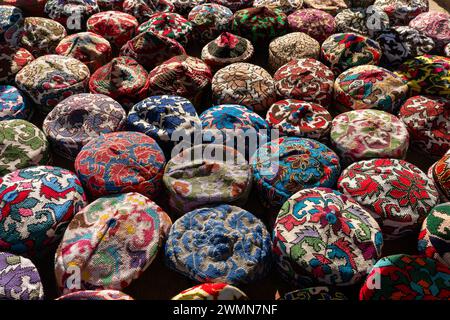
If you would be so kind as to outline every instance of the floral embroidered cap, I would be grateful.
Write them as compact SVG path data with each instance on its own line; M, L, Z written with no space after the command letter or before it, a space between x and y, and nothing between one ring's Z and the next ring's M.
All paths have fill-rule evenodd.
M81 32L66 37L59 43L55 50L58 55L66 56L74 58L82 62L88 66L91 72L93 72L111 60L112 52L111 46L107 40L102 37L91 32Z
M419 234L418 249L420 253L428 257L436 260L444 264L450 268L450 204L449 202L440 204L433 208L429 215L425 219Z
M439 195L433 182L427 175L414 165L403 160L393 159L375 159L356 162L343 171L338 181L338 189L348 196L353 198L374 216L379 223L383 231L383 235L386 240L395 240L418 231L425 217L430 213L431 209L439 203Z
M288 63L293 59L310 58L318 59L320 52L320 45L316 40L304 33L298 32L293 32L286 35L278 37L269 43L269 52L268 63L272 71L275 71L282 66Z
M331 102L333 98L333 87L335 78L333 72L325 65L319 61L312 58L293 58L287 63L280 67L275 73L273 77L275 82L278 96L285 99L296 99L318 104L327 109L330 108Z
M272 245L269 233L263 223L251 213L238 207L225 204L190 211L176 221L170 231L165 250L165 260L168 267L198 282L224 282L231 285L236 285L256 282L267 276L271 268L272 257L271 250Z
M126 113L119 103L107 96L100 94L92 94L84 93L71 96L59 103L46 117L43 124L43 129L51 144L54 152L73 161L83 146L89 142L102 134L121 130L125 127Z
M110 42L111 46L116 50L121 48L126 42L130 40L136 35L138 26L139 25L137 20L134 16L118 11L105 11L92 15L88 20L86 24L87 26L87 30L101 36Z
M107 195L129 192L136 192L153 199L161 190L161 182L165 161L164 153L154 139L142 133L138 132L121 131L112 133L103 134L87 143L78 154L75 160L75 169L78 176L89 193L95 198Z
M306 9L301 9L294 12L287 17L290 30L294 32L301 32L306 34L318 41L321 44L324 40L330 36L335 33L336 25L334 17L330 14L321 10L308 8L304 8Z
M334 186L339 176L340 170L339 159L335 152L323 144L315 140L305 138L291 137L281 137L267 143L259 148L252 158L251 163L253 169L254 179L258 193L263 204L268 207L279 208L294 194L300 190L315 187L326 187L330 188Z
M186 149L171 159L167 164L164 171L163 182L168 192L169 204L172 210L180 215L200 207L209 206L216 204L227 203L239 205L244 205L250 192L253 178L251 168L243 156L236 150L226 146L215 144L208 145L197 145L192 148Z
M367 109L345 112L333 118L330 136L332 145L334 149L339 155L342 163L349 164L359 160L363 160L373 158L394 158L405 159L409 144L409 134L406 125L397 117L384 111Z
M58 103L71 95L86 92L87 90L90 74L88 67L80 61L73 58L59 55L46 55L36 59L25 66L16 76L16 85L31 98L40 112L47 115Z
M213 103L218 104L237 104L245 106L257 112L264 113L276 100L276 89L274 80L266 70L256 65L248 63L233 63L217 71L212 80L212 91Z
M55 300L113 300L134 300L132 297L119 291L115 290L83 290L81 291L73 292L59 297Z
M55 261L55 275L60 292L67 293L80 290L92 290L111 289L120 290L128 286L133 280L138 278L145 271L155 258L163 238L161 234L161 214L166 215L159 206L146 197L137 193L126 193L99 198L77 213L67 227L61 242L56 252ZM79 288L73 288L70 277L75 267L79 268L81 277ZM101 238L97 237L100 232L102 234Z
M39 165L45 165L49 163L50 159L50 155L49 144L45 135L37 126L27 121L20 119L6 120L0 122L0 177L16 170Z
M286 99L274 103L268 111L266 116L266 120L271 128L278 129L281 135L301 137L315 139L321 141L327 141L331 126L332 115L323 107L317 104L295 99Z
M209 65L212 70L215 71L228 65L234 63L249 61L253 56L254 52L254 48L250 41L242 37L224 31L221 35L203 47L201 54L201 58L205 63Z
M368 211L363 208L353 199L337 191L326 188L312 188L302 190L291 196L283 205L277 217L273 234L273 250L278 269L282 277L297 287L308 287L316 283L334 286L345 286L354 284L363 280L370 269L380 257L383 244L383 238L380 228Z
M178 55L167 60L162 63L149 72L149 93L152 95L175 95L183 97L189 100L195 105L200 105L211 87L212 73L208 65L200 59L186 55Z
M183 137L190 137L194 135L196 129L201 129L201 123L194 106L190 101L180 96L168 95L162 95L160 96L152 96L145 99L133 106L127 117L127 127L129 130L142 132L156 140L161 147L170 149L178 142L174 140L176 135Z
M406 125L411 137L411 147L424 153L432 157L442 157L450 148L450 100L442 97L434 96L414 96L405 101L399 112L399 117Z
M437 261L429 258L415 255L398 254L388 256L381 259L375 264L360 291L359 298L361 300L447 300L450 295L449 285L450 273L450 269ZM379 288L374 287L374 283L378 284Z
M61 239L66 228L73 216L87 204L86 195L77 176L70 171L56 167L44 166L34 166L9 173L0 178L0 250L23 255L40 256L52 245Z
M5 120L22 119L24 120L29 119L32 114L32 109L30 104L28 100L16 87L8 85L0 85L0 121Z
M0 274L2 275L0 278L0 286L2 289L0 293L0 300L42 300L44 296L43 286L38 271L34 265L29 259L6 252L0 252Z

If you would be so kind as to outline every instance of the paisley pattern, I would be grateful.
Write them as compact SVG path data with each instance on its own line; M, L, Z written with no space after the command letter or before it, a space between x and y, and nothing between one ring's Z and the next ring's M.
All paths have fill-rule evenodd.
M376 41L380 44L383 53L381 61L382 61L384 65L391 66L396 66L408 59L428 53L435 48L434 40L413 28L406 26L398 26L383 31L377 34Z
M212 80L212 89L213 103L218 104L239 104L250 108L257 112L262 112L268 109L276 100L276 93L275 82L269 73L259 66L248 63L234 63L219 70L214 76Z
M134 131L142 132L156 140L162 146L172 146L177 142L173 140L178 135L182 137L187 137L193 135L196 129L200 128L201 123L194 107L190 101L182 97L166 95L160 96L153 96L145 99L132 107L127 118L127 126L129 130Z
M89 89L91 93L102 94L109 96L120 103L123 107L127 109L131 108L133 104L138 102L145 98L148 93L149 83L148 74L144 68L134 59L127 57L118 57L111 60L111 62L98 69L92 76L89 82Z
M69 222L75 214L87 204L85 194L78 178L71 172L57 167L38 166L15 171L0 178L0 250L19 254L38 255L47 249L52 244L58 241L62 236Z
M93 197L100 197L105 195L128 192L138 192L152 199L160 190L161 181L165 160L164 154L156 142L151 138L142 133L136 132L117 132L104 134L86 144L76 158L75 163L75 169L78 176L83 184Z
M322 43L321 52L322 58L326 64L330 66L331 70L337 75L353 67L363 65L376 65L379 63L382 53L380 46L377 42L367 37L353 33L339 33L331 36Z
M424 257L401 254L384 257L378 261L370 273L360 291L359 300L448 300L450 293L450 269L444 265L432 259ZM374 287L375 284L380 287Z
M337 14L335 18L336 30L341 33L354 33L372 38L379 32L390 27L390 21L388 15L383 11L376 7L371 6L367 8L355 7L343 10Z
M242 9L236 12L233 16L231 24L231 31L235 34L246 38L251 41L254 45L261 44L265 44L276 37L286 34L288 30L287 16L280 9L271 9L267 7L250 7L252 8Z
M333 151L323 144L311 139L292 137L281 137L266 144L259 148L251 161L254 177L254 181L258 190L262 203L268 207L279 208L294 194L300 190L315 187L333 187L339 177L340 169L339 158Z
M257 281L265 277L270 270L272 260L270 235L263 223L249 212L237 207L224 204L208 208L197 209L186 214L176 221L172 227L165 248L166 263L168 267L198 282L224 282L231 285L245 284Z
M386 69L380 67L369 65L362 65L349 69L338 76L334 84L335 106L339 111L343 112L355 109L378 109L392 113L396 113L406 98L408 91L408 87L405 81L397 75Z
M212 74L210 68L200 59L185 55L176 56L162 63L149 73L149 91L151 95L162 95L166 94L182 96L193 102L196 106L200 104L207 90L211 87Z
M450 58L439 56L426 54L408 60L398 67L396 73L406 81L409 87L410 95L420 94L435 95L445 97L450 99Z
M102 12L92 15L86 22L87 30L101 36L110 42L111 45L116 48L121 48L124 44L135 36L138 26L138 21L134 16L118 11L105 11L107 12Z
M406 125L397 117L383 111L367 109L350 111L337 116L333 119L330 137L332 145L339 155L343 163L350 164L356 161L374 158L396 158L405 159L409 144L409 134Z
M442 50L444 46L450 42L450 14L442 12L431 11L422 13L415 18L411 22L410 20L409 26L417 30L427 36L431 38L435 43L438 49Z
M34 58L29 51L23 48L14 48L8 45L4 44L0 44L0 83L13 83L16 75L20 70L30 62L34 60Z
M200 43L205 43L212 40L223 32L229 31L233 13L228 7L213 3L205 3L194 7L189 13L188 20L193 24L194 32L193 36L196 41L200 41Z
M84 291L79 291L67 294L60 297L55 300L134 300L133 298L119 291L113 290L88 290Z
M399 117L407 126L411 136L412 146L430 156L439 157L443 156L446 151L450 149L450 100L441 97L419 96L415 96L408 99L400 109Z
M392 25L394 26L401 25L406 25L414 18L420 14L429 10L429 0L375 0L374 6L384 11L388 15Z
M290 30L294 32L302 32L317 40L320 44L326 39L330 36L335 33L336 24L333 16L328 13L321 10L313 9L301 9L295 11L287 17Z
M58 286L61 292L66 293L81 290L115 289L120 290L126 287L143 273L153 261L161 244L159 212L163 210L149 199L137 193L126 193L117 195L100 198L96 200L75 215L68 226L56 253L55 260L55 274ZM70 277L73 273L74 268L78 268L81 276L79 287L73 286Z
M25 92L35 102L37 107L42 113L46 114L52 110L59 102L71 95L84 92L86 91L90 75L88 67L84 64L74 58L57 55L45 55L31 62L22 69L16 76L16 83L19 89Z
M99 12L100 10L97 0L47 0L44 9L45 14L50 18L66 26L70 30L76 31L80 31L85 24L87 19L92 15ZM72 19L74 14L76 14L78 21L74 22Z
M185 290L175 296L170 300L236 300L248 300L248 297L242 291L235 287L224 283L204 283Z
M126 113L119 103L104 95L98 94L77 94L67 98L58 104L46 117L43 124L43 130L48 138L54 150L60 155L73 161L83 146L89 142L102 134L116 131L120 131L124 127L126 119Z
M164 36L160 35L149 30L139 34L124 45L120 50L120 56L126 56L134 59L147 70L151 70L163 62L175 56L186 54L185 50L177 41Z
M244 38L224 31L221 35L203 47L201 54L201 59L214 71L233 63L246 62L252 58L254 53L254 48L250 41Z
M186 149L171 159L167 164L165 168L163 179L164 184L168 192L169 204L173 212L180 214L185 213L197 208L223 203L230 203L238 205L242 205L246 203L252 184L252 173L251 168L242 155L232 148L220 145L213 144L211 145L197 145L192 148Z
M31 115L31 107L27 99L16 87L7 85L0 85L0 121L6 120L21 119L28 119Z
M323 107L328 108L332 101L333 95L334 74L329 68L322 63L312 58L304 58L298 59L294 58L278 69L274 75L274 79L278 96L284 98L296 99L318 104L322 105Z
M91 32L81 32L69 36L61 40L55 50L58 55L66 56L74 58L82 62L89 67L90 71L93 72L110 61L112 56L112 48L108 41L102 37Z
M296 286L309 286L317 282L322 284L343 286L355 284L364 279L368 271L380 256L383 243L383 237L377 223L366 210L351 198L329 188L314 188L300 191L286 201L279 212L274 229L273 251L275 255L277 265L283 277Z
M20 47L27 49L35 57L43 56L43 55L55 53L55 49L58 44L67 34L65 28L59 23L50 19L39 17L26 17L24 20L19 43Z
M392 240L397 239L418 231L424 219L435 205L439 204L439 195L432 181L419 168L403 160L391 159L374 159L355 163L342 172L338 182L338 189L355 200L369 211L381 225L385 240Z
M187 20L180 15L176 13L157 12L150 16L148 20L139 26L138 31L139 33L148 31L149 30L155 33L178 41L181 45L185 46L190 40L193 27L192 28L192 23Z
M295 32L282 36L281 36L272 41L269 46L269 52L268 63L271 69L275 71L292 60L292 59L311 58L318 59L320 52L320 45L315 39L301 32Z
M21 36L21 28L24 21L24 15L21 9L17 7L8 5L3 5L4 3L3 1L0 7L0 43L7 43L8 45L13 47L17 46Z
M212 107L203 112L200 116L202 124L204 142L210 142L226 144L233 147L243 153L247 159L252 155L258 146L264 143L268 140L269 131L269 125L264 119L254 112L243 106L239 105L227 105L225 104ZM210 138L207 133L211 133L212 137ZM249 137L249 141L246 141L246 136ZM257 139L258 141L251 140L251 138ZM237 136L237 142L233 141ZM218 141L217 138L222 139L222 141Z
M450 203L445 203L434 207L430 213L425 219L419 236L418 247L419 252L430 258L432 258L444 264L448 267L450 267Z
M2 176L13 171L37 165L44 165L49 163L50 155L49 144L43 132L36 126L24 120L18 119L14 119L12 120L8 120L0 121L0 176Z
M316 301L340 300L348 300L343 293L332 290L327 287L313 287L309 288L303 289L293 291L285 294L281 300L285 300Z
M302 137L320 140L327 140L331 127L331 123L332 117L328 111L320 105L299 100L289 99L275 102L268 111L266 116L266 120L271 128L279 130L279 135Z
M142 23L146 21L156 12L174 12L175 8L171 1L167 0L124 0L123 5L123 11L128 14L132 15L138 19L139 23Z
M44 297L43 286L38 271L32 262L26 258L5 252L0 252L0 286L1 290L0 295L0 300L42 300Z

